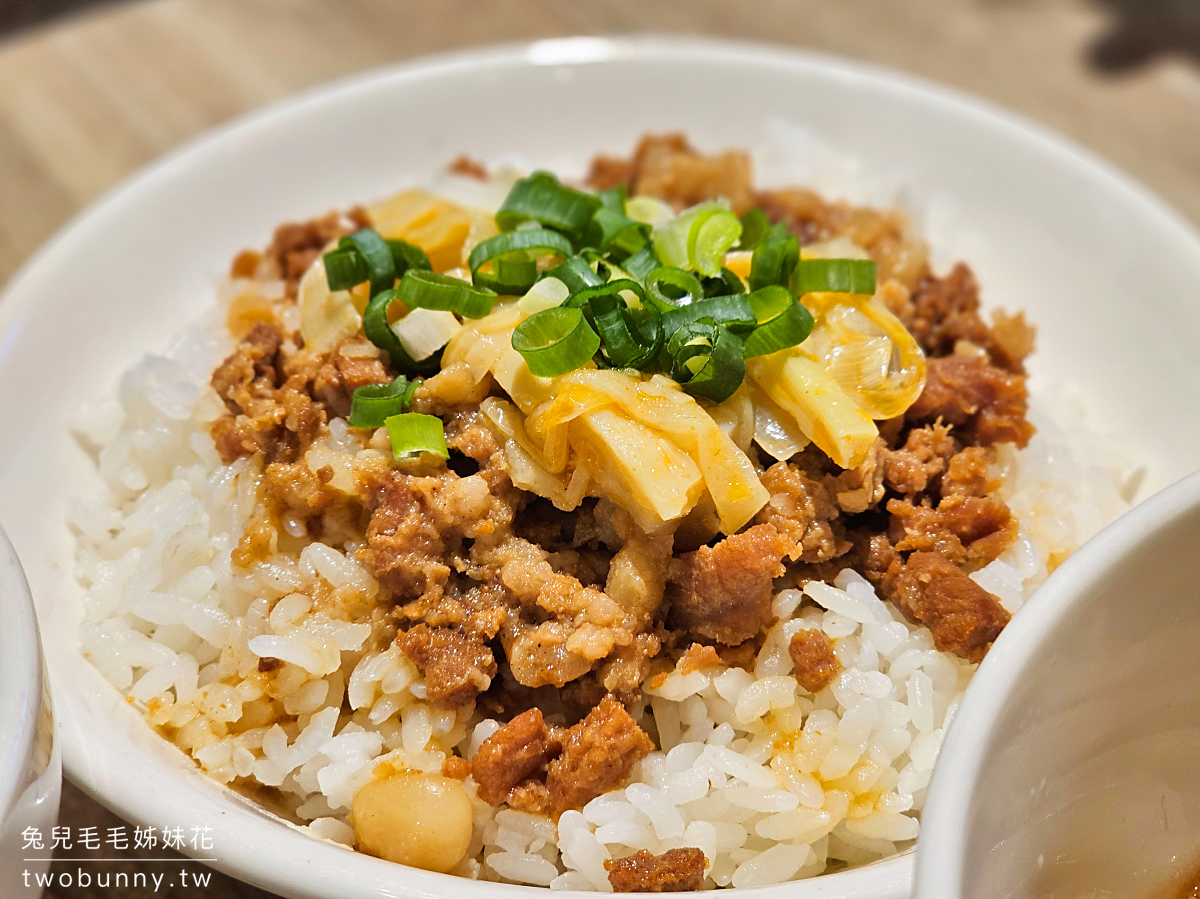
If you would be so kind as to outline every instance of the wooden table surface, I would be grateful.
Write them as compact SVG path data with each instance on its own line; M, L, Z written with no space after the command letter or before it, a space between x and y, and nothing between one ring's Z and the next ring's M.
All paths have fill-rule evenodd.
M103 7L0 42L0 281L4 279L67 219L101 192L183 140L247 110L333 77L419 55L485 43L584 33L672 32L728 36L817 49L901 68L982 95L1065 133L1116 163L1200 223L1200 26L1196 22L1196 0L831 0L597 0L164 0ZM47 895L91 899L159 897L265 897L267 893L218 875L207 889L190 886L153 889L56 888ZM68 785L61 818L65 826L115 827L120 821ZM162 871L164 866L130 860L120 871ZM57 872L74 869L56 861Z

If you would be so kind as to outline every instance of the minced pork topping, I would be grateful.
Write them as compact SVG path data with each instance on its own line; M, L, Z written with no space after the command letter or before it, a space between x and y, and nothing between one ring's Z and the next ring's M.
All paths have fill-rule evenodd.
M486 404L510 397L495 376L479 377L465 361L450 361L428 374L412 394L412 411L441 419L448 453L365 463L349 491L330 468L311 469L304 454L336 418L349 416L356 389L390 382L402 373L360 330L315 349L276 307L233 307L228 320L238 345L210 378L227 411L210 428L223 462L249 457L261 470L261 507L234 553L234 563L246 567L280 549L280 541L361 542L360 557L381 584L379 596L355 618L370 623L375 649L393 644L421 669L430 703L447 710L473 703L503 723L468 760L446 760L450 779L472 776L486 803L557 816L621 785L655 743L627 712L648 680L682 662L748 664L772 619L771 599L781 588L829 579L846 566L862 574L911 621L930 628L937 648L978 662L1010 618L997 599L968 577L1011 545L1018 530L990 471L999 442L1024 446L1034 431L1026 419L1025 357L1032 349L1032 330L1018 314L984 320L972 271L961 262L942 278L929 270L924 244L908 235L898 214L827 202L807 190L756 190L746 154L701 155L677 135L645 137L630 159L597 158L589 185L658 198L677 210L723 196L737 215L756 206L807 246L841 239L861 247L877 266L877 297L915 339L926 357L924 387L903 413L878 422L878 434L851 467L842 468L814 443L779 461L750 442L742 446L766 499L740 528L724 534L694 514L653 529L598 477L573 509L514 483L512 442ZM303 275L333 241L370 222L359 209L278 229L267 252L239 254L233 275L284 281L286 304L296 303ZM703 881L704 855L694 848L655 857L643 851L607 865L614 890L697 890ZM815 694L841 670L829 638L817 631L800 631L788 647L801 685ZM549 724L534 703L536 687L559 688L568 718ZM299 536L278 526L283 517L304 527Z

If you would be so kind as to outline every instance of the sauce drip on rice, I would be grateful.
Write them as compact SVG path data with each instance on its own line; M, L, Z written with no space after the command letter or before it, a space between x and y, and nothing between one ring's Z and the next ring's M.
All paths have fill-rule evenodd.
M267 251L240 253L231 270L224 325L234 340L154 470L183 472L178 487L127 483L129 509L153 510L186 493L199 537L136 607L97 613L84 648L160 729L220 780L251 791L316 834L394 861L469 876L579 889L658 890L773 883L887 855L911 840L941 733L969 676L1011 614L989 585L1016 560L1040 552L1006 502L1006 473L1031 437L1023 365L1033 334L1021 315L982 316L975 279L964 264L938 277L899 214L828 202L805 189L755 190L746 153L701 154L671 135L644 138L630 159L596 158L584 189L540 172L517 180L498 211L482 211L424 190L277 230ZM128 664L107 653L115 639L144 653ZM483 166L458 162L460 176L488 180Z

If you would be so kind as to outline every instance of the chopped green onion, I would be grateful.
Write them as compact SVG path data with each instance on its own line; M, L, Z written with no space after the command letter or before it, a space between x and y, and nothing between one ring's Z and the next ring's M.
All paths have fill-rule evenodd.
M663 264L685 269L693 267L688 252L689 235L692 227L702 214L715 210L722 210L727 207L717 200L710 200L686 210L653 231L652 244L655 252Z
M751 358L771 353L801 344L811 332L814 324L810 313L787 288L777 285L768 285L746 296L759 324L745 339L744 358Z
M603 283L615 279L630 279L631 277L622 265L618 265L610 256L604 255L593 249L584 248L578 253L590 266Z
M531 372L538 377L553 377L578 369L589 361L600 347L600 337L588 323L581 309L576 307L560 306L533 314L520 323L513 332L511 346L524 358Z
M339 239L339 249L354 247L364 260L368 271L371 294L393 287L396 277L396 267L391 248L378 232L370 228L365 228Z
M492 290L499 295L512 296L523 295L536 280L536 263L534 263L532 279L527 266L522 265L515 253L511 256L501 256L492 262L490 271L481 270L473 274L473 281L478 287Z
M758 243L766 234L772 225L766 215L760 207L754 207L746 212L741 218L742 228L742 233L737 249L746 250L753 250Z
M346 290L366 281L371 281L371 294L388 288L410 268L430 270L431 266L427 256L421 248L402 240L385 240L373 229L367 228L341 239L337 248L323 255L327 282L331 290ZM391 259L391 273L390 278L383 255L385 247Z
M667 335L662 326L661 313L651 304L647 303L642 308L625 310L626 319L632 321L631 329L637 338L636 342L642 349L641 357L630 363L628 367L635 367L643 371L656 369L658 359L664 347Z
M410 309L421 308L454 312L466 318L479 319L489 314L497 298L497 294L489 289L477 287L468 282L452 276L423 270L411 269L404 275L394 294Z
M409 381L404 375L400 375L393 382L365 385L357 388L351 396L351 409L347 422L350 427L371 429L382 427L387 418L409 409L417 386L421 383L420 379Z
M605 358L615 368L638 368L657 356L662 347L663 333L658 310L646 302L646 295L641 285L631 279L619 279L575 294L568 301L568 305L590 312L590 318L603 340ZM645 312L640 318L634 316L620 294L627 289L638 297Z
M397 299L397 289L389 289L375 294L368 303L363 314L363 328L365 336L375 345L389 354L393 366L404 371L427 370L430 364L420 364L407 353L388 321L388 309L392 301ZM406 273L406 277L413 275L411 271Z
M567 305L581 308L586 305L590 304L593 299L602 296L612 296L620 299L621 292L628 290L636 296L639 304L645 304L646 292L642 285L631 279L623 279L614 280L576 292L567 300Z
M730 249L738 240L742 231L742 226L738 218L731 212L723 210L707 213L689 233L688 244L689 258L694 268L702 274L711 277L719 274L724 253Z
M419 378L410 379L404 394L405 411L411 407L416 391L423 383L423 379Z
M654 231L652 239L655 252L665 264L698 271L703 275L712 276L719 273L722 255L736 242L741 232L741 223L729 209L726 200L710 200L692 207Z
M788 230L786 224L778 223L770 229L766 235L760 239L752 255L749 285L751 292L772 284L788 286L799 259L799 242Z
M623 264L626 271L634 278L644 281L647 275L662 265L651 247L647 245L626 259Z
M626 201L625 210L626 214L635 220L649 225L653 228L660 227L675 217L675 213L671 206L658 198L642 195L630 198Z
M545 272L543 277L552 277L561 280L572 293L591 287L597 286L604 283L604 279L599 276L582 256L576 255L568 258L563 262Z
M541 171L516 181L494 218L501 231L511 231L523 222L532 220L576 239L580 238L602 202L596 196L561 184L553 174Z
M533 257L557 253L569 257L574 251L571 242L558 232L542 228L532 228L506 232L481 242L469 253L468 264L474 281L477 285L494 290L498 293L516 295L524 292L532 284L507 284L502 281L498 272L487 273L480 270L486 263L522 251Z
M410 269L432 270L431 264L426 253L419 246L400 239L387 239L386 242L391 252L395 265L397 278L402 277L405 272Z
M651 230L649 226L628 216L625 210L625 190L623 186L602 192L597 196L601 204L584 233L584 243L620 258L629 256L646 246Z
M689 305L704 297L703 285L695 276L681 268L669 266L660 266L644 277L646 292L651 302L662 312L667 312L677 307Z
M618 279L600 285L575 292L564 301L563 306L580 309L591 327L598 330L595 319L597 309L607 309L607 304L594 302L598 297L614 296L619 304L624 302L620 295L620 290L629 289L635 291L639 304L645 303L645 292L641 286L630 279Z
M330 251L323 256L327 283L331 291L347 290L370 279L370 273L364 260L355 247L351 246Z
M427 452L445 459L449 457L442 421L435 416L409 412L390 416L384 421L384 425L388 430L394 455L398 457Z
M723 267L717 276L701 278L701 282L705 297L725 296L746 293L746 287L741 278L729 269Z
M743 381L745 374L742 341L725 327L705 322L689 322L677 331L668 342L667 351L672 360L671 375L687 392L704 397L718 403L722 402L734 393Z
M703 320L724 326L735 332L750 332L759 324L745 294L699 299L688 305L679 307L663 313L663 329L666 334L672 335L686 324Z
M606 294L594 298L591 304L593 311L596 329L601 337L605 356L614 368L634 368L649 355L647 349L641 347L633 332L636 328L636 324L626 318L627 310L621 305L619 297L612 294ZM657 330L658 335L661 339L661 330Z
M599 192L595 195L600 203L600 208L605 209L609 209L624 214L626 207L627 189L624 184Z
M611 261L594 249L584 248L579 254L589 265L602 283L606 282L617 275L618 267Z
M876 265L873 260L812 258L801 260L792 278L792 290L799 295L812 292L829 292L865 295L874 295L876 287Z
M589 232L587 241L603 251L614 253L620 258L628 257L648 244L650 231L649 226L629 218L623 214L602 208L597 213L592 222L596 233Z
M528 290L536 281L538 277L537 262L525 251L518 251L496 258L493 263L493 273L497 283L504 285L504 292L516 295Z
M573 255L573 248L569 240L561 234L553 230L541 228L531 228L507 232L482 241L473 249L468 258L468 266L474 271L485 263L500 256L519 251L526 251L536 256L558 253L567 256Z
M717 327L710 322L692 322L685 325L673 334L666 347L671 360L672 371L683 371L689 378L703 365L705 357L709 355L715 340Z

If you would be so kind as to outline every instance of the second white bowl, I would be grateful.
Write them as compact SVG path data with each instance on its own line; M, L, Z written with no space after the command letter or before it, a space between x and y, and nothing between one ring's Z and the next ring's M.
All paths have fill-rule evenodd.
M1004 899L1027 896L1078 899L1106 896L1152 899L1200 867L1200 562L1200 477L1198 473L1161 492L1110 525L1055 572L996 642L976 676L951 727L933 777L918 850L917 899Z
M39 896L40 888L27 887L48 870L52 829L58 814L61 786L61 766L59 748L55 737L49 687L44 675L41 646L33 603L19 560L4 532L0 529L0 896Z

